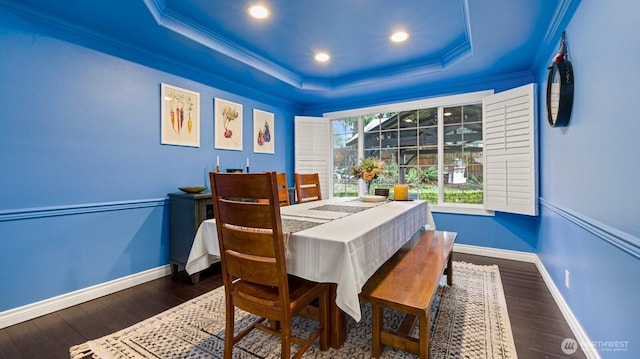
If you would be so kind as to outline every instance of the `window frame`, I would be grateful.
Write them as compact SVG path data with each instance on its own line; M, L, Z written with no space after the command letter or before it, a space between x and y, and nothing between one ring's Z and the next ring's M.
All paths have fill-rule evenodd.
M335 120L358 117L358 130L359 136L358 151L358 155L361 159L364 152L363 140L364 136L362 122L362 116L369 115L374 113L397 112L408 111L423 108L438 108L438 172L439 180L438 185L439 193L438 198L439 204L430 204L432 212L481 215L488 216L493 216L496 212L486 209L484 204L446 203L443 202L444 185L442 182L444 165L444 140L444 121L439 120L443 117L443 108L448 107L461 106L473 104L483 104L483 99L494 94L493 89L462 94L442 96L410 101L373 106L347 110L324 113L323 117L331 123ZM332 176L329 180L328 188L333 188L333 179ZM334 136L332 130L330 136ZM483 191L485 185L483 181ZM328 164L332 167L333 163Z

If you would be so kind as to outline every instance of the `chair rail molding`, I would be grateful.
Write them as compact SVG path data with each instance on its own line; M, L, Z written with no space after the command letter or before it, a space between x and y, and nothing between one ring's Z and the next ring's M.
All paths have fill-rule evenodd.
M111 211L117 211L155 207L162 207L168 204L167 199L163 198L155 198L153 199L148 199L125 201L80 204L76 205L42 207L8 210L0 210L0 222L28 219L32 219L59 216L82 214Z
M634 236L628 233L616 229L588 217L584 215L560 206L544 199L539 199L541 205L549 209L562 217L595 235L616 247L631 255L637 259L640 259L640 238Z

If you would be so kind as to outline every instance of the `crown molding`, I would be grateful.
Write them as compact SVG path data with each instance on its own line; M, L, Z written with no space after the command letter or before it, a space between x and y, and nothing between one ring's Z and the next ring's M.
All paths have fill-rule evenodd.
M157 24L166 28L211 49L234 59L286 83L297 88L301 88L304 80L302 77L267 59L254 53L243 47L222 37L206 28L186 18L166 7L164 3L157 0L144 0L145 4L154 18Z
M558 3L548 28L545 34L544 39L536 54L534 65L535 67L542 66L546 67L550 56L557 48L560 37L582 0L560 0Z
M302 76L239 45L182 16L178 13L168 8L163 0L143 0L147 8L157 24L194 41L215 51L227 56L283 82L299 90L325 92L336 91L380 83L391 79L421 76L431 73L441 71L451 65L472 54L472 48L468 7L468 0L460 0L464 27L464 39L461 43L451 44L450 50L440 57L422 60L397 68L389 68L382 71L357 73L326 79L307 77Z
M47 14L25 5L0 0L0 7L21 17L45 27L56 38L104 53L112 55L166 72L180 76L226 91L241 93L245 96L261 101L266 101L293 109L300 106L297 102L273 92L251 87L224 77L188 63L182 62L150 50L133 45L127 42L72 23L61 18ZM156 4L154 9L164 9L164 0L144 0L145 2L152 1Z

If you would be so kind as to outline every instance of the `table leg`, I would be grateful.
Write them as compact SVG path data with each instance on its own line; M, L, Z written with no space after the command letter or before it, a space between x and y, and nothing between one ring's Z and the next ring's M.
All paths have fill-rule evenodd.
M332 283L330 285L330 324L329 328L330 340L330 346L334 348L340 348L346 339L346 320L345 313L336 305L337 285L338 284Z
M171 275L173 279L177 278L177 275L179 271L179 267L178 264L174 263L171 263Z
M190 275L190 280L191 284L197 284L199 282L200 272L195 273Z
M451 252L448 257L447 262L446 277L447 275L447 285L450 286L453 284L453 273L452 256L452 252Z

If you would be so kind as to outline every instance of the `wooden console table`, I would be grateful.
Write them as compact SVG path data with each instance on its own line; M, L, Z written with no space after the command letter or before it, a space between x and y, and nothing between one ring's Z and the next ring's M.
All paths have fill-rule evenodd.
M197 229L204 220L214 218L214 213L212 203L211 193L206 193L190 194L181 192L179 193L169 193L169 214L170 218L169 227L169 250L172 275L174 278L179 271L184 269L189 256ZM189 276L193 285L199 281L199 273L194 273Z

